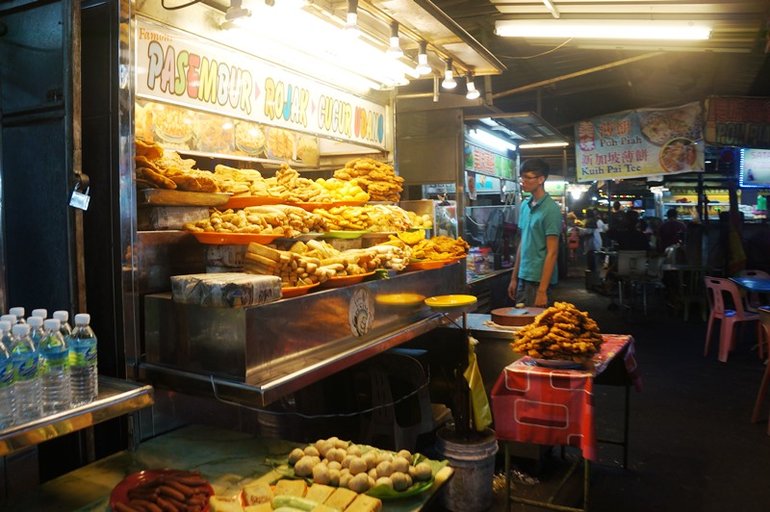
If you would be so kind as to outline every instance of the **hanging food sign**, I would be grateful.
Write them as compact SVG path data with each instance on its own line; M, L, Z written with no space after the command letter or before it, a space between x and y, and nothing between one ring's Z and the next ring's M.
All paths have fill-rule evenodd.
M512 159L498 154L481 147L477 145L465 142L465 167L466 171L509 179L512 179L514 163Z
M770 98L730 97L709 97L706 102L706 125L705 134L706 142L713 145L719 145L754 148L770 149Z
M666 109L643 109L622 112L579 122L575 127L577 182L612 179L622 179L688 172L702 172L704 168L704 146L702 132L703 113L700 103L696 102L677 107Z
M210 112L243 120L357 143L381 149L385 149L385 129L386 107L320 83L248 55L172 28L138 19L136 45L136 95L141 98L175 104L181 107Z

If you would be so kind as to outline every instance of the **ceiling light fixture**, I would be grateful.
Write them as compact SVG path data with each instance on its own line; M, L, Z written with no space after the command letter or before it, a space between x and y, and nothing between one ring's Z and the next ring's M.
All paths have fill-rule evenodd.
M421 75L426 75L432 73L432 68L428 63L427 46L427 42L423 40L419 42L418 64L416 68L417 72Z
M475 128L468 131L469 137L481 144L492 149L496 149L502 151L516 151L517 145L512 142L480 128Z
M222 22L221 28L226 30L243 25L243 23L247 18L251 16L251 10L242 7L242 0L230 0L230 7L226 10L223 24Z
M560 18L560 13L556 7L552 2L551 0L543 0L543 2L547 10L552 14L553 18Z
M550 142L534 143L530 143L520 144L519 147L521 149L533 149L540 148L561 147L565 147L569 145L569 142L563 141L557 142Z
M466 88L467 90L466 95L466 99L470 100L474 100L480 98L480 92L476 89L472 72L468 72L466 75Z
M347 34L353 37L358 37L360 34L360 30L358 26L357 16L358 4L358 0L348 0L347 6L346 19L345 23L344 28Z
M454 89L458 83L454 79L453 75L452 64L452 58L447 58L445 62L446 64L444 76L444 79L441 84L443 88L448 89Z
M392 21L390 26L391 30L390 37L390 43L388 48L386 52L388 56L394 59L402 58L403 52L400 46L399 37L399 25L397 21Z
M711 27L705 24L688 21L654 20L564 20L549 19L547 20L500 20L495 22L495 33L501 37L557 38L614 39L655 40L706 40L710 38Z

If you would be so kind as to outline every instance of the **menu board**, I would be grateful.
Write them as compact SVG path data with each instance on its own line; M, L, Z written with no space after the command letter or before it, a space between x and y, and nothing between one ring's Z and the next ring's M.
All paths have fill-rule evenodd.
M622 179L688 172L704 172L704 146L702 133L703 111L699 101L678 107L666 109L647 109L633 110L599 117L579 122L575 129L577 182L612 179Z
M508 179L512 179L515 165L513 160L504 156L497 154L479 146L465 142L465 170L471 172Z
M195 35L138 18L136 25L136 94L138 98L152 100L200 111L205 111L253 123L347 141L379 149L385 149L387 106L375 103L266 62L254 56L218 44ZM169 127L170 136L185 136L186 127ZM269 130L264 136L271 137Z

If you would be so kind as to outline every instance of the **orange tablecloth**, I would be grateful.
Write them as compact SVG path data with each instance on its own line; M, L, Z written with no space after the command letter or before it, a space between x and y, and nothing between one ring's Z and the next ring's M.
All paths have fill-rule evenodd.
M593 461L596 456L596 440L594 430L593 391L594 380L612 365L621 364L624 372L625 383L633 384L639 392L642 384L636 363L633 338L628 335L603 335L604 341L599 352L593 358L594 370L578 369L559 369L540 366L531 357L523 357L505 368L498 377L491 394L495 430L499 439L540 444L576 446L581 449L584 457Z

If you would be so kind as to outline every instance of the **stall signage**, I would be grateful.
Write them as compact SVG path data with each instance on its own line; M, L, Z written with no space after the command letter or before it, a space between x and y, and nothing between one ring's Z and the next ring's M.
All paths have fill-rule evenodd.
M467 171L510 179L513 177L513 161L505 156L499 155L474 144L465 143L465 168Z
M384 149L386 108L383 106L319 83L236 50L226 48L198 37L167 27L137 20L136 67L136 92L137 96L275 126L368 145Z
M704 146L702 134L702 107L698 101L680 107L665 109L640 109L603 116L579 122L575 129L577 182L613 179L622 179L688 172L702 172L704 168Z
M741 147L770 149L770 98L716 97L707 98L705 137L706 143L714 145L723 145Z

